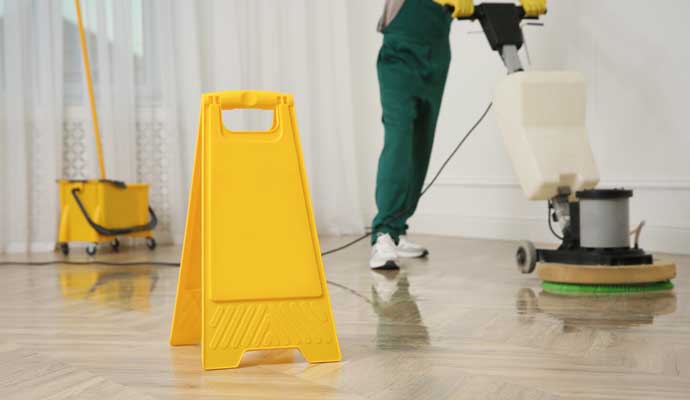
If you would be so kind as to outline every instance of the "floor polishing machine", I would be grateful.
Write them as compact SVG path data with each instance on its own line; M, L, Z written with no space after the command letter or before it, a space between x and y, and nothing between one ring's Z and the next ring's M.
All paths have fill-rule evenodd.
M473 16L462 18L479 21L492 49L499 53L509 73L497 87L494 102L499 128L523 191L529 199L548 202L548 226L561 242L557 249L540 249L527 240L520 244L515 255L518 268L522 273L531 273L536 269L546 292L565 294L629 292L668 290L673 287L670 280L675 277L676 267L674 263L660 261L639 247L639 238L643 223L631 230L629 220L629 204L633 191L621 188L602 189L597 187L599 176L585 128L586 83L581 73L570 71L524 71L518 52L524 42L521 26L522 20L538 18L526 16L522 7L507 3L484 3L476 6Z

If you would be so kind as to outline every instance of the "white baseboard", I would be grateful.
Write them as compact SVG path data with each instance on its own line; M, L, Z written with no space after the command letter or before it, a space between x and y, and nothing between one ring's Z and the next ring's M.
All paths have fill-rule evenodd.
M554 243L558 242L548 229L544 202L530 202L525 199L515 179L510 176L498 177L479 176L454 179L439 180L434 191L423 200L416 214L410 222L412 232L507 240L518 240L525 239L537 242ZM640 239L640 245L651 251L690 254L690 207L690 180L678 178L635 180L621 178L604 180L601 186L633 188L636 194L631 203L631 223L635 224L643 218L647 222Z
M664 177L652 179L606 178L602 179L597 186L601 188L612 187L623 187L628 189L641 190L683 191L690 191L690 179L682 178L671 178ZM435 182L435 186L485 187L493 187L514 188L519 189L520 185L514 176L467 176L460 178L442 178Z
M425 213L416 214L410 224L412 233L433 234L477 238L507 240L529 240L541 243L557 243L556 239L550 234L545 218L495 217L467 216ZM690 254L690 228L685 227L649 226L644 227L640 240L640 246L649 251L682 254Z

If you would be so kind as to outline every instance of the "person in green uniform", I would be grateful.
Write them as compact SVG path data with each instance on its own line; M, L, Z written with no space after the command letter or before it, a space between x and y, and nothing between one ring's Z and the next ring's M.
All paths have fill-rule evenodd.
M378 212L372 223L372 251L369 263L371 269L398 268L398 258L423 257L429 253L425 248L410 241L406 235L408 227L407 221L415 212L427 172L434 139L434 135L451 56L449 36L452 19L474 14L473 0L386 0L383 14L379 22L378 30L383 33L383 44L378 55L377 68L384 129L384 146L379 157L375 196ZM522 4L528 15L539 15L545 11L545 0L523 0Z

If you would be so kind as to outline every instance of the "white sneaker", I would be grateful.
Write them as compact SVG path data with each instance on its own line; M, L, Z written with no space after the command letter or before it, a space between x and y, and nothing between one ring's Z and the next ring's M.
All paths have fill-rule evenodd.
M396 253L398 257L405 258L419 258L427 256L429 253L427 249L419 245L412 242L407 239L406 235L401 235L396 249Z
M396 246L393 240L389 234L379 234L375 243L372 249L371 257L369 261L369 265L371 269L398 269L399 267L397 263L398 259L396 250Z

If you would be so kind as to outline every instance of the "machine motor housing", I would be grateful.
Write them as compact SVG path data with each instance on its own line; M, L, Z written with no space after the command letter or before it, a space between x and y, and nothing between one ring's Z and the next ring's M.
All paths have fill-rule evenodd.
M537 249L537 260L543 262L586 265L606 265L610 266L621 265L653 264L653 256L636 247L630 247L629 209L629 199L633 194L632 190L620 189L589 189L576 192L577 201L569 201L569 222L563 231L563 238L562 243L557 250Z

